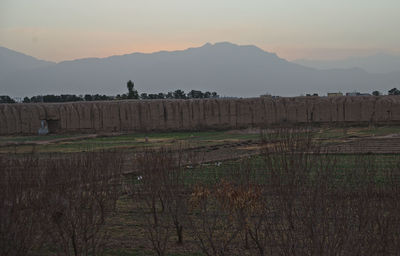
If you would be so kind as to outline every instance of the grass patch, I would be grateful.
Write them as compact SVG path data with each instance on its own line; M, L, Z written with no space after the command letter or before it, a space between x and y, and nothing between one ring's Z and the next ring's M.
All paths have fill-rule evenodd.
M51 143L51 140L66 138L73 138L79 136L64 135L24 137L1 137L1 141L7 142L50 141L48 144L26 145L11 145L0 147L0 153L28 153L34 151L40 153L62 152L61 153L93 151L112 149L139 149L145 147L159 147L182 143L183 144L192 144L198 146L217 145L226 142L240 141L245 140L258 139L260 135L254 134L232 134L222 131L216 131L212 132L182 132L160 133L136 133L112 136L107 136L101 137L76 139L69 141L62 141L55 143Z
M80 134L62 134L58 135L54 135L38 136L0 136L0 142L28 142L49 141L57 139L73 138L78 137L83 135Z
M198 167L186 166L185 173L186 179L189 184L194 184L198 183L211 185L219 182L223 179L230 179L235 176L242 174L251 168L250 177L255 183L262 184L268 183L267 176L269 170L265 166L263 156L254 156L249 158L245 159L211 163L202 165ZM357 168L361 168L360 163L370 162L370 166L376 174L375 179L376 183L384 183L383 176L383 172L389 169L397 167L400 162L400 156L394 154L392 155L340 155L320 156L331 158L336 164L335 168L333 169L337 184L343 184L345 182L355 183L359 181L353 181L351 178Z

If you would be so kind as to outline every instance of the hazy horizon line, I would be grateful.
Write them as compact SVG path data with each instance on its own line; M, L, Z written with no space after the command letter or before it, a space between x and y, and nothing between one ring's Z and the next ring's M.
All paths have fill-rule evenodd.
M226 43L241 47L246 47L251 46L256 47L263 51L268 53L275 54L280 58L284 59L291 62L306 60L313 61L330 61L345 60L353 58L360 58L378 55L383 54L395 56L400 56L400 50L394 50L375 48L377 49L349 48L308 48L323 51L350 51L348 50L364 52L364 54L349 54L340 58L314 58L310 57L296 58L288 58L283 56L276 51L272 50L267 50L255 44L241 44L235 43L228 41L219 41L214 43L208 42L195 46L187 46L183 48L177 49L165 49L146 51L134 51L118 54L118 53L109 55L97 56L90 56L59 60L59 61L50 60L32 55L18 50L17 49L1 45L0 46L7 49L24 55L29 56L42 61L50 62L55 64L72 61L90 59L104 59L116 56L122 56L134 54L153 54L165 52L182 52L187 50L200 48L209 45L216 46L214 45Z

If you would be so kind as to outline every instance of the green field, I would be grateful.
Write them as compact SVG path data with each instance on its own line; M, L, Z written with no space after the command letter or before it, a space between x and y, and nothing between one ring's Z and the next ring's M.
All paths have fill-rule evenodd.
M26 153L34 151L38 153L63 152L79 152L108 149L129 150L139 149L145 147L158 147L175 145L180 144L192 144L200 146L216 145L225 142L229 142L260 139L260 133L253 131L249 132L248 131L217 131L195 132L144 133L140 133L96 135L96 137L90 137L90 135L80 134L70 134L39 136L4 136L0 137L0 153ZM315 137L324 140L325 142L345 140L349 138L360 137L374 137L400 133L400 127L396 126L382 126L380 127L360 127L338 128L324 128L314 129Z

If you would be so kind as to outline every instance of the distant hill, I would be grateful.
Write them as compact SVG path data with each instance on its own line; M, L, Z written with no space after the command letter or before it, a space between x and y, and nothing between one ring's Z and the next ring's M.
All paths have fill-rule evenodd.
M56 63L40 60L35 58L15 51L5 48L0 46L0 79L6 76L11 75L16 75L20 72L37 68L42 67L47 67L52 65Z
M381 73L400 72L400 56L386 54L384 53L380 53L375 55L363 57L351 57L346 59L340 60L325 61L319 60L307 60L303 59L294 61L294 63L314 68L321 69L354 68L360 68L368 72L373 73Z
M1 94L8 94L14 96L72 93L76 94L95 93L114 95L126 92L125 83L131 79L135 84L135 88L141 92L153 93L171 91L177 89L188 91L192 89L216 91L221 95L243 97L256 96L267 93L285 96L293 96L308 93L322 93L338 91L353 91L370 92L376 89L384 91L399 85L400 77L400 71L389 74L370 74L360 69L319 70L286 61L274 54L262 50L254 46L241 46L225 42L213 44L208 43L200 47L168 52L164 51L148 54L138 53L102 58L92 58L61 62L56 64L48 63L38 67L22 70L17 73L10 72L0 78ZM0 57L1 66L7 66L7 63L14 63L13 59L4 59Z

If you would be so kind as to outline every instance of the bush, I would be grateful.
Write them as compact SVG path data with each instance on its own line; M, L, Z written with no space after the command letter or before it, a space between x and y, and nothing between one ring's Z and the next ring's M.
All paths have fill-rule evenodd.
M0 251L1 255L25 255L39 250L43 245L60 255L97 255L102 251L108 238L104 228L107 219L114 211L116 202L120 195L121 158L115 153L101 152L103 153L90 153L65 157L51 157L44 160L32 155L20 158L0 156L1 167L0 172L1 181L0 230L1 242Z

